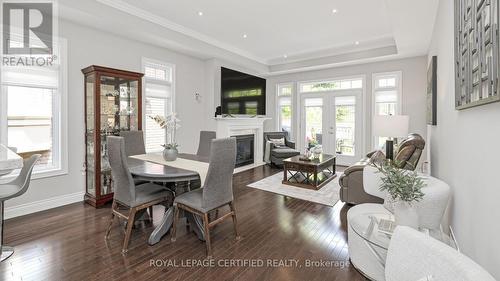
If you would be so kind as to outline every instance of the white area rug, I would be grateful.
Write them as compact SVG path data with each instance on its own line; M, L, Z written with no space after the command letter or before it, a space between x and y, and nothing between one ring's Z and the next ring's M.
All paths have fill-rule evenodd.
M326 185L319 190L315 190L303 188L282 184L283 174L284 173L280 172L256 182L249 184L248 187L254 188L278 194L303 200L330 206L334 206L339 199L339 194L340 186L338 180L341 174L337 172L337 176Z

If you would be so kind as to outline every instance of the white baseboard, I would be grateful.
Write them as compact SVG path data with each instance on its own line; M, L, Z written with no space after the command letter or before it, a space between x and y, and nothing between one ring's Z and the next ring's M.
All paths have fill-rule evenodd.
M76 193L68 194L59 196L52 198L28 203L5 208L4 218L7 219L25 215L42 211L74 203L83 201L85 192L78 192Z

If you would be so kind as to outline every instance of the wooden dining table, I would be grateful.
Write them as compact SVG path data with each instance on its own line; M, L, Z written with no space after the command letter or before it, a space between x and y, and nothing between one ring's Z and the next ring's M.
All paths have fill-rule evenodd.
M165 188L172 192L174 197L177 195L179 190L177 188L178 183L186 183L188 191L201 187L200 176L198 172L190 170L177 168L166 164L161 164L129 157L127 161L129 166L129 169L134 179L144 181L164 183L174 183L174 189ZM167 206L161 221L155 228L149 237L148 244L153 245L159 242L162 238L169 230L173 224L174 206ZM204 241L203 224L202 219L189 213L186 213L186 218L192 229L199 239ZM208 157L203 157L191 154L185 154L181 153L178 157L184 159L208 163Z

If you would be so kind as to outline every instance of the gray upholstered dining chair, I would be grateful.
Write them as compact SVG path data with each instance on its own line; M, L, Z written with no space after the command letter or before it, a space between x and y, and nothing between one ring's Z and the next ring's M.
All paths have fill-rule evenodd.
M216 138L216 132L212 131L200 131L200 136L198 149L197 154L198 156L202 156L209 157L210 155L210 148L212 141L212 140Z
M124 138L125 146L125 152L126 156L138 155L147 153L146 152L145 147L144 136L143 131L120 131L120 136Z
M127 163L127 158L125 148L124 137L108 136L107 139L109 160L111 168L111 172L114 186L114 196L111 217L105 238L108 239L113 222L115 216L127 220L127 226L122 251L124 253L128 251L128 246L130 239L131 233L135 218L137 212L155 205L172 199L171 193L162 186L152 183L147 183L135 185ZM129 210L126 214L119 211L121 207Z
M9 246L3 246L4 212L4 202L9 199L20 196L26 192L30 184L33 168L38 160L42 156L38 154L35 154L30 157L24 160L23 167L20 172L18 176L13 180L7 183L0 185L0 221L1 219L0 228L0 243L1 254L0 261L3 261L9 257L14 253L14 248Z
M237 224L236 214L233 201L233 194L232 183L236 154L236 138L226 138L222 139L217 139L212 141L209 166L206 178L203 187L177 196L174 201L174 220L171 241L176 241L176 229L179 217L179 208L200 216L204 219L203 220L207 254L208 258L212 256L212 252L210 236L210 229L227 218L232 217L236 239L239 239ZM229 212L211 222L209 220L209 213L227 205L231 208Z

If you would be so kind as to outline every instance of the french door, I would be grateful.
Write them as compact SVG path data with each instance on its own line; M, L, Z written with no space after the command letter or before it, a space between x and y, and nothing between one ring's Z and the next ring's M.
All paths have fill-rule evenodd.
M302 147L312 147L316 145L321 145L324 153L335 155L337 156L337 164L344 165L351 165L360 159L362 155L363 125L362 102L362 89L355 90L341 90L318 93L309 93L300 95L300 130L299 142Z

